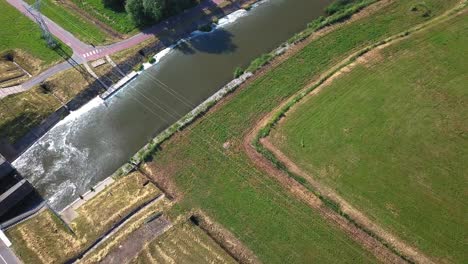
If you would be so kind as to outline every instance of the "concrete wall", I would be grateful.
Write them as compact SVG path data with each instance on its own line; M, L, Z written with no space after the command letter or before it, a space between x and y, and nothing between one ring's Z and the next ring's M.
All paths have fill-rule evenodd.
M6 192L0 195L0 216L6 213L14 206L18 203L22 201L25 197L33 191L33 187L32 186L29 182L25 180L22 180L16 184L12 187Z
M2 163L0 160L0 179L8 175L14 170L10 163L6 161Z

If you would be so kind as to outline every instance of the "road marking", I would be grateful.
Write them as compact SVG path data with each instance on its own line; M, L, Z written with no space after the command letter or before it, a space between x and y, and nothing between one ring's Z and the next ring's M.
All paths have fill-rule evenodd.
M8 264L3 256L0 254L0 257L5 264Z

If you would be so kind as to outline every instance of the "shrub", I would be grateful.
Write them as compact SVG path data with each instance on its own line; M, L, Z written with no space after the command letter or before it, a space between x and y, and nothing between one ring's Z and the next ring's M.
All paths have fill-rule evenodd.
M153 64L157 61L156 60L154 57L151 57L148 61L148 63Z
M206 25L199 26L198 29L200 31L205 32L209 32L213 29L212 28L211 24L204 24Z
M241 67L237 67L234 71L234 78L239 78L244 72L244 71Z
M250 4L243 4L241 7L241 8L246 10L249 11L252 7L252 5Z
M355 0L337 0L334 2L325 9L327 10L325 10L328 15L331 15L341 11L345 9L346 7L354 2L358 2Z
M264 54L254 60L253 60L247 69L248 72L253 72L257 70L268 63L273 57L271 54Z

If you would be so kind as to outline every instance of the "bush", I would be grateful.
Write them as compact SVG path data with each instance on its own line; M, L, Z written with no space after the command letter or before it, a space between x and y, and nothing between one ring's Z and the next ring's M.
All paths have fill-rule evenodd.
M234 72L234 78L239 78L244 72L244 71L241 67L237 67Z
M250 4L245 4L241 6L241 8L246 10L249 11L252 7L252 5Z
M204 24L206 25L199 26L198 29L200 31L205 32L209 32L213 29L212 28L211 24Z
M253 72L259 69L263 66L267 64L273 57L271 54L263 54L258 58L252 61L248 68L247 69L248 72Z
M151 57L148 61L148 63L153 64L157 61L156 60L154 57Z
M353 2L357 2L357 0L337 0L334 2L325 9L327 10L325 10L328 15L331 15L341 11L347 8L348 5L353 4Z

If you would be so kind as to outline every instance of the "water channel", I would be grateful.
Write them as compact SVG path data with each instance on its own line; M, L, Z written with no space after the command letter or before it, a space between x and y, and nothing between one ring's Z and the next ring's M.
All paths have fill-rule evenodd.
M152 138L214 93L232 79L234 69L239 66L246 66L253 59L276 48L294 34L305 28L306 24L322 14L324 9L333 0L267 0L249 11L239 12L230 17L231 21L211 32L192 38L182 45L172 50L157 64L149 69L105 102L98 98L94 99L77 111L72 113L58 124L14 162L14 166L30 181L49 202L52 207L59 210L77 198L95 184L113 173Z

